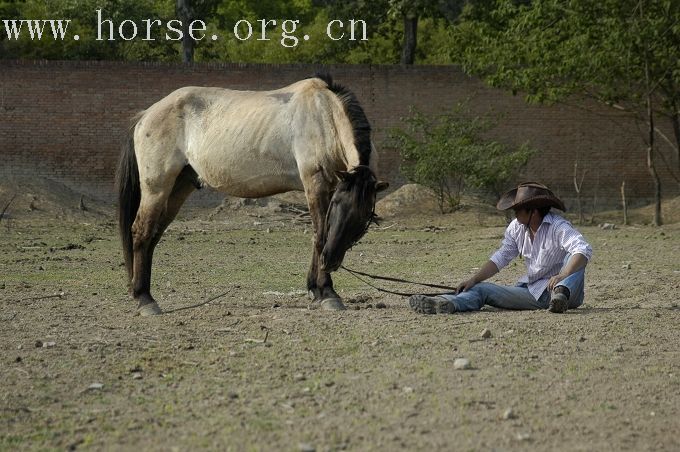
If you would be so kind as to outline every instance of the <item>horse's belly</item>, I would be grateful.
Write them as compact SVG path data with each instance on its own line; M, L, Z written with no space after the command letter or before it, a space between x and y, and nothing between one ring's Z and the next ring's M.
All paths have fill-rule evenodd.
M291 163L279 160L262 158L242 158L226 155L222 157L195 161L190 163L199 176L202 183L228 195L247 198L254 198L268 196L284 192L304 189L294 159Z

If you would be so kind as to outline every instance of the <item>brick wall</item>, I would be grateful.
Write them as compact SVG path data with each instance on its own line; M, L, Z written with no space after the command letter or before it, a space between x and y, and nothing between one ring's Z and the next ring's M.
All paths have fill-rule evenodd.
M111 200L114 169L121 141L131 116L179 87L189 85L208 85L242 89L274 89L308 76L319 70L328 70L336 80L354 91L364 107L375 132L374 141L381 152L382 174L395 187L404 182L399 173L399 157L397 151L384 147L389 129L400 125L400 120L412 105L426 112L437 112L467 100L474 115L501 114L502 118L491 134L494 139L513 144L528 142L543 152L532 160L522 177L546 182L569 203L574 194L572 176L575 161L588 172L582 193L589 202L596 200L599 208L618 204L620 183L625 179L629 197L640 204L652 198L652 183L647 171L644 145L638 124L623 115L593 105L540 107L526 105L521 97L490 89L451 66L345 66L230 64L198 64L190 66L160 63L8 61L0 61L0 173L52 178L91 195ZM678 185L660 164L666 195L678 195Z

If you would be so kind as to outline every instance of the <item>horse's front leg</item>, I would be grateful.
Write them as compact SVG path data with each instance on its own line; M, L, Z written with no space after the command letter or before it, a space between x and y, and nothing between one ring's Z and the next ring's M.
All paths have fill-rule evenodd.
M307 288L314 301L320 303L323 309L334 310L341 310L345 309L340 297L334 290L332 279L329 272L322 270L319 261L326 239L326 228L325 221L331 198L331 187L323 178L321 174L316 174L305 188L311 218L313 223L314 237L312 262L307 277Z

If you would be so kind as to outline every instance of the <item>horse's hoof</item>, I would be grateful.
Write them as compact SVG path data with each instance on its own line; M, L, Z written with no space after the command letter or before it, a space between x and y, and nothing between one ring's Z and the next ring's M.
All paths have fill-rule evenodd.
M334 311L339 311L346 310L345 306L339 298L328 298L321 301L321 309L325 310Z
M159 315L163 313L163 312L155 301L151 303L147 303L137 308L137 314L140 316L150 316Z

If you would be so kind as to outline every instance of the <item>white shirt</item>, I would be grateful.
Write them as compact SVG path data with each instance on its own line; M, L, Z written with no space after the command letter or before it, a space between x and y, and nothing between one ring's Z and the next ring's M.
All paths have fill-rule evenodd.
M592 249L581 234L566 220L560 216L549 212L543 219L532 241L530 237L529 228L519 223L515 218L506 229L504 238L499 249L489 259L495 263L499 270L506 266L516 257L520 255L524 258L527 269L527 273L519 279L518 283L526 283L530 292L537 301L547 287L550 278L558 274L563 266L565 257L578 253L590 260L592 256Z

